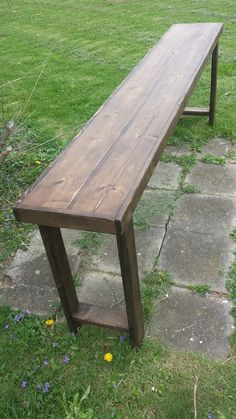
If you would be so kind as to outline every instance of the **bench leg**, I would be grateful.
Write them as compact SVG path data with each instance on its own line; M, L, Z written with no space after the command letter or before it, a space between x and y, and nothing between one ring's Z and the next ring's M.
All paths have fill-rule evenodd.
M215 119L216 96L217 90L217 79L218 59L218 53L219 49L218 44L217 44L212 54L211 71L211 80L210 99L209 118L209 123L212 127L214 125Z
M63 240L61 233L60 228L54 227L39 226L40 233L44 244L47 255L51 268L58 292L68 325L71 332L76 332L78 327L72 317L72 315L76 310L78 306L78 301L67 256L66 253Z
M131 343L135 346L140 346L144 336L144 324L140 290L138 274L137 262L133 224L132 220L124 233L116 235L122 278L125 298L128 321Z

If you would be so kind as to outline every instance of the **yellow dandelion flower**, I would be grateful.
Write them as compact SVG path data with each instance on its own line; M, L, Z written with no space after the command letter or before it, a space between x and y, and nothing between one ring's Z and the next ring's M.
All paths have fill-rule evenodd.
M111 362L113 359L113 355L112 354L108 352L108 353L105 354L103 358L104 358L104 361L109 362Z
M47 326L51 326L55 324L55 321L53 319L49 319L45 321L45 325Z
M41 165L41 161L37 160L35 160L35 164L40 165Z

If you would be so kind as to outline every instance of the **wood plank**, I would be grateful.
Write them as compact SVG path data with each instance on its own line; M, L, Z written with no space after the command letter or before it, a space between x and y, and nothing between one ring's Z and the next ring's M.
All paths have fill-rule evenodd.
M57 289L66 318L70 331L76 332L77 327L73 319L72 314L77 306L78 305L78 301L69 264L64 245L62 236L59 228L55 228L42 226L39 226L40 233L43 241L48 258L51 268Z
M91 214L87 212L78 213L71 211L67 211L67 213L61 212L61 210L57 208L49 208L39 207L33 208L25 204L23 208L14 207L14 214L17 220L34 224L39 224L50 227L58 227L58 225L62 228L74 229L107 233L115 234L117 230L116 226L114 221L104 214L100 217L93 217L91 222Z
M184 110L183 115L193 115L205 116L209 116L209 108L190 107L186 107Z
M216 104L217 84L217 77L218 63L218 59L219 49L218 44L217 44L214 51L213 52L212 56L211 75L211 82L210 99L210 103L209 122L211 126L213 126L215 121L215 110Z
M140 289L138 272L136 251L133 225L132 218L124 233L116 235L121 271L124 291L126 306L129 328L130 340L134 346L141 346L144 336L144 323Z
M111 224L131 215L149 179L163 149L185 108L187 101L211 54L217 43L223 28L223 24L213 23L204 24L183 24L173 25L154 48L147 55L115 92L95 116L42 177L25 195L22 201L17 204L17 218L26 221L31 209L35 211L40 207L40 218L43 211L55 210L58 226L66 218L76 214L87 221L91 230L97 219L105 218L111 220Z
M98 325L100 326L117 329L119 330L128 331L128 325L127 316L126 312L112 309L98 306L91 304L84 303L80 302L77 309L73 314L73 319L80 324L81 323Z

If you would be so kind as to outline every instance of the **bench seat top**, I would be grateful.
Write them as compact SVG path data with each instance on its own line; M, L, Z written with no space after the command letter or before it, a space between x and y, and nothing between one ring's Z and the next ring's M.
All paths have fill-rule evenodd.
M51 226L77 228L115 233L120 229L125 220L130 219L134 209L150 178L168 139L182 114L188 99L208 59L217 43L223 28L222 23L198 23L194 24L175 24L169 30L141 61L81 131L16 204L14 210L17 220Z

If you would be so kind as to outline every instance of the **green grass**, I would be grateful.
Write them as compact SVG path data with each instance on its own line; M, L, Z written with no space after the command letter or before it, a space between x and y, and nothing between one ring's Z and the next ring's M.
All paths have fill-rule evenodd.
M231 233L230 235L233 240L236 241L236 228L234 228Z
M142 280L141 285L142 289L143 305L144 317L146 321L149 321L153 313L154 309L154 303L155 303L169 292L172 282L171 276L168 272L155 270L149 274Z
M144 230L148 228L153 224L155 225L155 218L161 214L166 213L170 216L172 214L175 203L178 198L178 193L173 193L167 194L163 191L160 191L156 200L151 191L144 194L139 203L135 211L134 216L134 223L135 227L141 230Z
M220 157L212 154L207 154L202 158L202 162L210 164L223 165L224 165L226 161L224 157Z
M65 407L73 412L75 394L80 401L90 385L90 392L81 403L79 416L74 416L70 418L149 418L186 419L194 417L193 393L196 377L198 377L197 394L197 408L198 418L206 418L210 412L218 419L223 418L234 419L236 411L235 398L236 374L236 365L232 359L225 364L205 359L198 356L171 351L154 341L146 339L140 351L131 348L127 339L121 341L118 333L92 327L83 326L76 337L70 335L64 323L57 323L51 328L46 327L42 319L26 314L20 322L15 320L15 313L6 308L1 308L0 313L1 366L0 417L5 419L20 418L55 419L66 418ZM102 359L106 352L112 353L114 360L108 364ZM49 393L44 393L45 383L50 383ZM27 382L26 388L20 388L23 381ZM70 359L66 365L63 360L65 356Z
M181 183L184 179L187 173L189 173L196 162L196 158L194 154L190 155L184 155L178 156L167 153L165 153L161 156L161 160L165 162L174 162L180 165L182 169L181 179L180 181Z
M196 193L200 193L200 188L196 185L188 184L184 184L186 185L182 185L182 192L186 193L187 194Z
M193 291L193 292L198 294L204 296L210 292L211 292L211 286L204 284L200 285L189 285L187 288Z
M74 244L79 246L80 250L83 254L89 255L93 255L97 253L100 246L102 242L104 235L94 232L83 232L80 238L74 242Z

